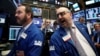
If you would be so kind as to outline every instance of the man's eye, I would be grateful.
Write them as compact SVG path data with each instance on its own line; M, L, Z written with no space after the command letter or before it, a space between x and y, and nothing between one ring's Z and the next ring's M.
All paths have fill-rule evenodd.
M15 12L19 14L23 12L20 11Z
M59 14L62 16L66 14L63 12Z

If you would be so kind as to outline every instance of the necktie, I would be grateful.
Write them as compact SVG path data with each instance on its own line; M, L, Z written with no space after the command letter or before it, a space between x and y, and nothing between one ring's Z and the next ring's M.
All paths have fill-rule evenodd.
M87 56L85 52L80 43L76 36L76 29L75 28L71 28L70 31L71 36L73 41L74 41L74 44L79 53L80 54L82 54L79 56Z
M100 43L100 32L97 32L97 43Z

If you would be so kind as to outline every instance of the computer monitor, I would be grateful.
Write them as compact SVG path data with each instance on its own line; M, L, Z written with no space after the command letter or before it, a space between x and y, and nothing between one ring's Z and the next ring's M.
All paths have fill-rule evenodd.
M79 21L80 16L81 17L85 17L85 11L84 10L80 10L80 11L73 13L73 20L75 21Z
M42 17L36 17L38 18L34 17L33 19L33 23L39 28L41 28L43 20Z
M20 29L22 26L10 26L9 31L9 40L16 40L16 38Z
M79 5L80 4L76 3L72 5L75 12L76 11L80 10L80 9Z
M97 2L100 2L100 0L95 0L95 4Z
M0 13L0 26L3 26L5 24L6 18L7 15L3 13Z
M41 8L33 7L32 8L34 16L42 16L42 9Z
M99 19L100 18L99 13L100 15L100 7L98 7L94 8L86 9L86 18L87 20L94 19Z

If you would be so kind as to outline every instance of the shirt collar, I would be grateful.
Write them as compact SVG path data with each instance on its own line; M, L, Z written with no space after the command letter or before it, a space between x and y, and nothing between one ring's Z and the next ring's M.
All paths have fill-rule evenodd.
M72 24L71 28L76 28L75 24L72 22Z
M32 23L32 20L29 24L24 27L24 30L27 30Z
M67 28L63 28L65 29L66 32L66 30L69 31L70 29L74 29L77 28L74 23L73 21L71 27Z

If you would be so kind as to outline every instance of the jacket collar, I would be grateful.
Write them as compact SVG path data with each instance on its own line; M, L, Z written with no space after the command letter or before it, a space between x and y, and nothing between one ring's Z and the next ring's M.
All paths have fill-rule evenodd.
M90 38L89 34L85 31L82 29L80 24L76 22L74 22L76 26L79 30L81 33L82 35L83 33L83 35L89 43L91 47L92 47L96 54L97 54L96 49L91 39Z
M32 30L34 26L32 22L29 27L23 32L26 34L27 34L32 31ZM21 37L18 42L19 42L24 39Z
M58 30L58 32L60 35L61 36L65 36L67 33L63 27L60 27Z

